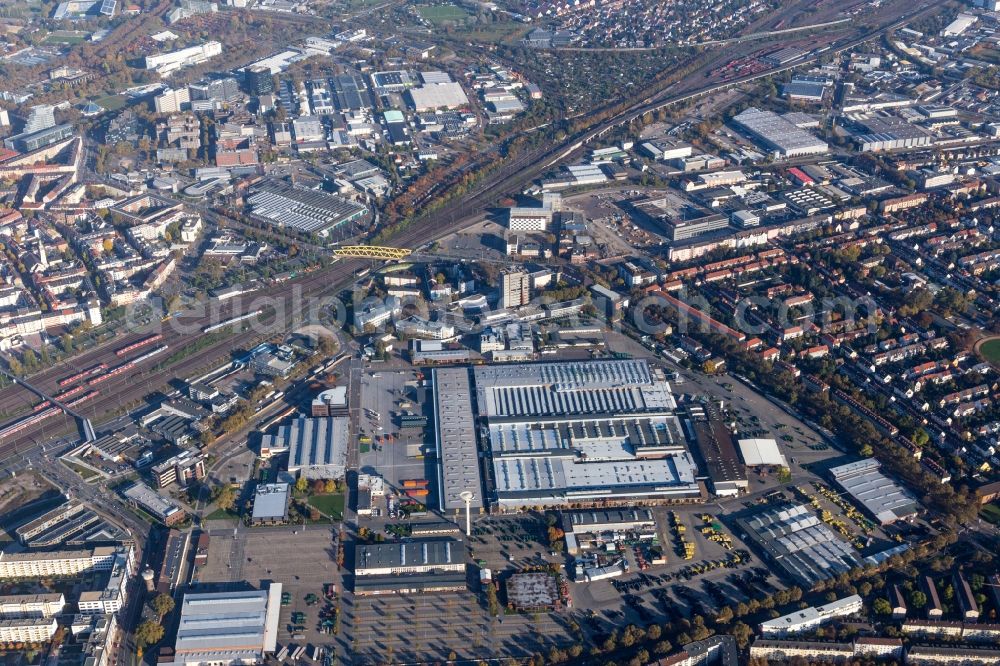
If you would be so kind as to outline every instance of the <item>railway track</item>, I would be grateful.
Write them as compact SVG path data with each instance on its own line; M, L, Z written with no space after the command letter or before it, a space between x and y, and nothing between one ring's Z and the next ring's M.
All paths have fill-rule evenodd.
M482 210L506 194L518 193L536 177L610 131L631 122L647 113L815 62L822 54L816 54L795 63L724 82L686 89L672 85L649 95L610 118L578 132L561 143L530 149L482 181L464 196L421 218L390 236L391 245L415 249L453 233L482 215ZM135 375L121 380L109 380L101 396L87 407L93 415L105 415L128 403L142 398L150 388L158 388L172 378L184 376L185 370L201 367L258 337L260 332L249 330L226 337L166 367L142 370ZM292 283L301 287L303 297L313 296L347 284L364 262L356 260L342 260L330 268ZM837 53L864 43L936 9L936 5L926 3L890 23L833 47L828 53ZM176 350L198 335L199 324L216 323L207 316L190 318L182 315L181 323L195 331L184 333L173 331L164 334L164 342ZM42 372L31 380L41 388L52 389L59 377L69 374L65 365ZM0 412L23 405L24 397L17 386L0 390ZM74 366L82 367L115 358L110 346L71 361ZM29 430L17 441L0 443L0 461L18 445L35 441L35 432ZM283 285L263 293L283 303L292 296L279 291L293 287ZM116 341L114 347L131 341L127 339ZM701 67L711 66L714 59Z

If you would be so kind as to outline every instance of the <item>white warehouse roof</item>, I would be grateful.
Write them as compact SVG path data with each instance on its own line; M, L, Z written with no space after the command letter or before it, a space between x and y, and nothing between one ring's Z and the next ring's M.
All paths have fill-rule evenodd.
M738 443L744 464L750 467L759 466L777 466L788 467L787 462L784 455L780 452L776 439L740 439Z

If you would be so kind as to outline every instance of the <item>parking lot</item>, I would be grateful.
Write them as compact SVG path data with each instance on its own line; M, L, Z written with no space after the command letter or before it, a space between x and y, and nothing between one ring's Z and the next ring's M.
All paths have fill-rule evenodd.
M431 417L430 411L424 402L426 390L417 387L418 376L416 371L398 370L377 370L363 374L361 385L362 404L365 408L359 416L359 436L371 437L372 443L361 446L360 469L362 473L381 474L391 489L401 488L401 481L407 479L435 479L433 456L424 455L434 443L429 437L432 429L399 429L399 415L403 410ZM428 501L434 502L433 488Z
M516 614L491 617L479 594L465 593L448 594L396 595L373 597L355 597L353 610L344 618L348 633L354 637L353 648L355 663L372 664L391 662L441 662L452 658L463 659L523 657L539 652L545 653L552 645L567 646L577 641L570 627L570 617L566 614Z
M342 578L336 564L336 551L335 532L328 527L289 527L268 528L241 528L234 538L232 530L212 532L207 563L202 569L200 579L201 583L246 581L258 588L272 581L281 583L284 591L290 594L290 603L281 609L278 639L279 644L334 645L337 637L320 632L320 613L326 604L324 598L324 585L335 582L339 591L343 591ZM298 623L299 629L293 629L292 613L304 613L304 620ZM311 593L319 598L318 602L309 605L305 599ZM300 639L291 639L295 634L302 635Z

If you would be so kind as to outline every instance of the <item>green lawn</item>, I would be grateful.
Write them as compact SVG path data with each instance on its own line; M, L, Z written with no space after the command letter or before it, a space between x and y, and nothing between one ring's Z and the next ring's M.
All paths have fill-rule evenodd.
M94 100L96 104L110 111L118 110L126 105L126 99L123 95L113 94Z
M1000 363L1000 338L994 338L983 343L980 347L980 352L986 360L995 363Z
M338 520L342 518L345 504L345 496L342 494L331 494L327 495L314 495L309 497L308 504L327 516Z
M42 40L41 44L52 45L57 45L62 44L69 45L73 45L81 43L87 40L87 34L82 32L57 31L49 34Z
M67 460L63 462L73 471L82 477L84 481L88 481L100 475L89 468L72 462Z
M982 507L981 512L982 517L989 522L995 524L1000 524L1000 506L991 503Z
M216 510L204 517L204 520L231 520L238 519L238 515L227 511L221 508L217 508Z
M440 23L449 21L454 22L461 21L468 17L469 13L460 7L453 5L431 5L418 7L418 11L424 19L436 23Z

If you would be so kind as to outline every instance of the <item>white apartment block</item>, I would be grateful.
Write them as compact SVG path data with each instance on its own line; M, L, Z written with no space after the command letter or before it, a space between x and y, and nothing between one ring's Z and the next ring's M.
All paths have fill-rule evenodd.
M765 636L774 636L801 632L824 623L834 618L854 615L862 610L862 598L857 595L852 595L824 605L802 609L784 616L765 621L760 624L760 631Z
M128 582L133 573L131 552L122 552L117 553L108 582L103 589L81 592L78 602L78 610L81 615L100 615L117 612L123 608L126 603Z
M46 618L52 617L61 613L66 605L64 594L60 593L45 594L8 595L0 596L0 618L7 619Z
M71 576L90 570L103 571L113 570L119 553L124 552L130 571L134 566L134 553L131 546L123 547L104 546L91 549L69 550L50 552L32 552L14 553L0 552L0 579L23 578L35 578L55 576Z
M0 642L13 642L40 643L49 641L56 632L57 624L55 618L39 619L27 618L25 619L10 619L0 620Z

